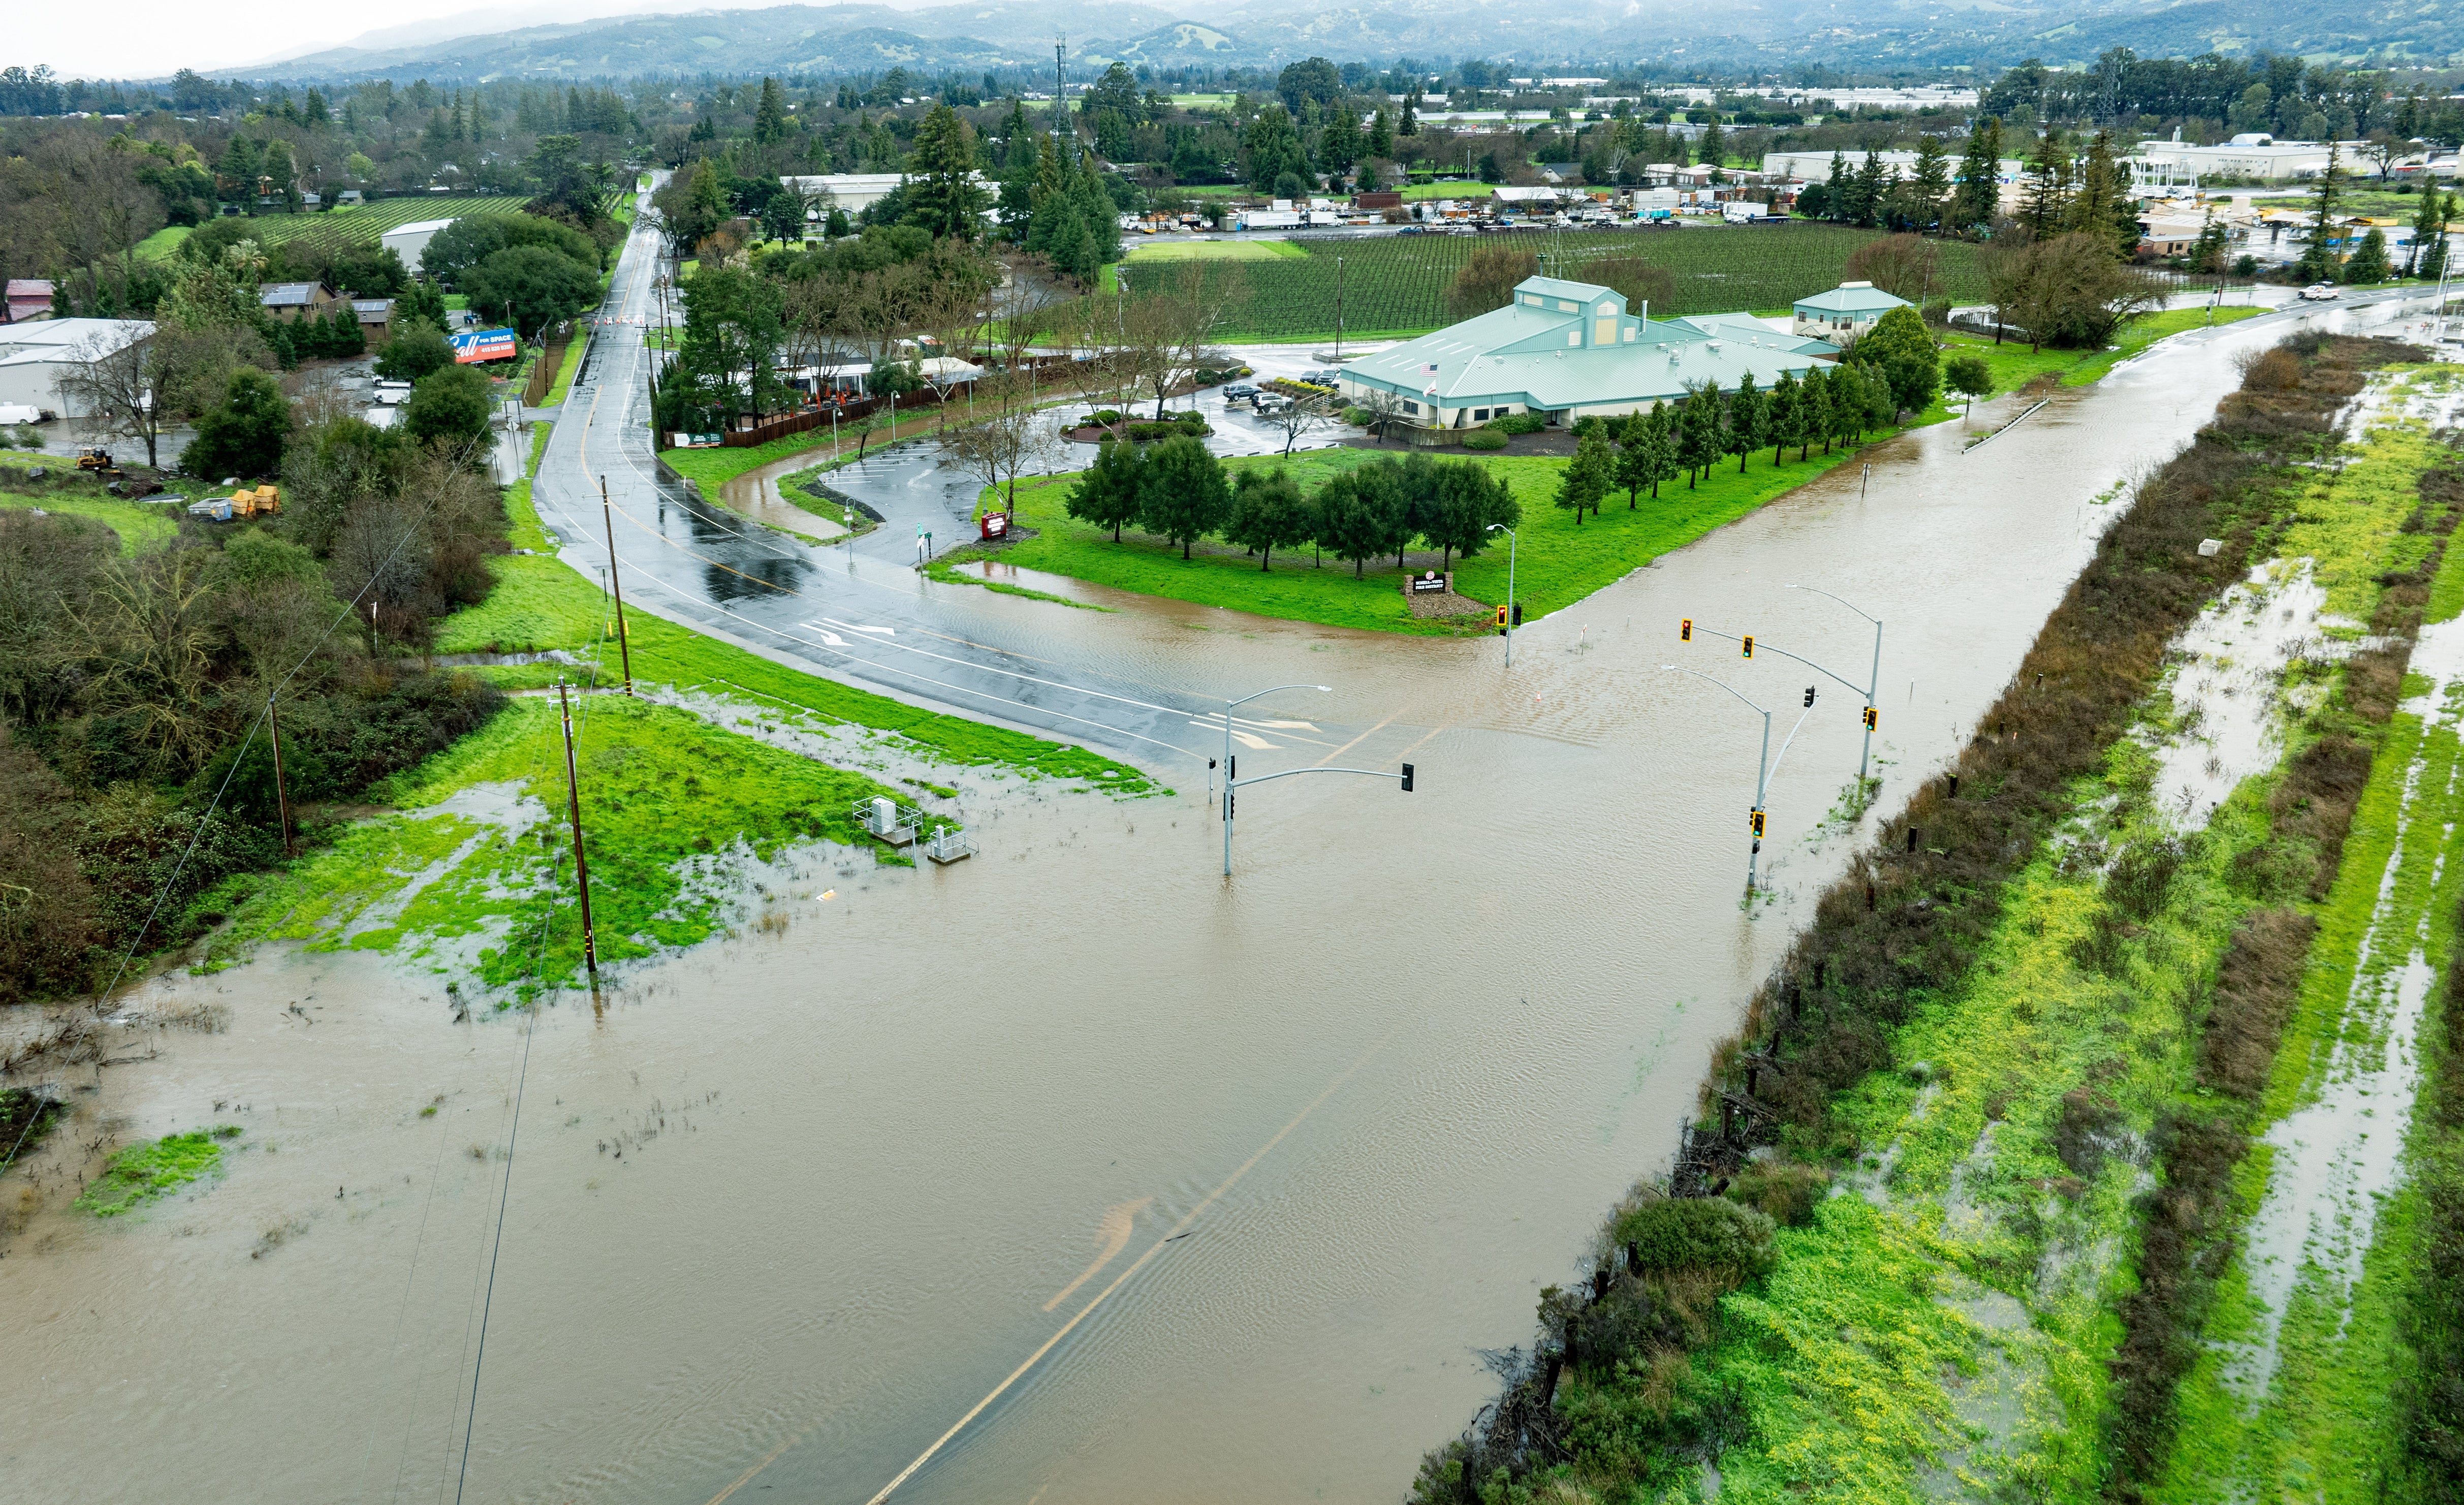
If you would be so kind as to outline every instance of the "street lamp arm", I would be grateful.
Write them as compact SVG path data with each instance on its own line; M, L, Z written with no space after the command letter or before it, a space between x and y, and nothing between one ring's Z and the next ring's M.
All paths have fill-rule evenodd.
M1768 772L1765 776L1766 785L1776 777L1780 763L1793 740L1796 730L1801 729L1803 722L1811 714L1811 707L1807 707L1801 714L1799 719L1786 738L1778 754L1773 760Z
M1295 775L1321 773L1356 774L1380 778L1400 780L1400 772L1351 768L1311 766L1286 770L1241 780L1227 785L1228 788L1236 788Z
M1331 687L1309 684L1287 684L1270 688L1226 702L1227 711L1250 700L1285 690L1297 689L1309 689L1324 692L1330 692Z
M1708 675L1674 665L1663 665L1664 670L1691 675L1722 689L1734 697L1757 713L1768 716L1767 711L1732 687Z
M1868 697L1869 687L1849 680L1824 666L1758 638L1755 645L1757 653L1766 652L1787 657L1805 665L1833 679L1861 697ZM1731 641L1742 642L1742 638L1714 630L1698 626L1695 631L1705 635L1719 637Z
M1869 621L1881 626L1881 619L1873 617L1852 604L1831 592L1814 587L1799 585L1789 585L1785 588L1807 590L1833 600Z

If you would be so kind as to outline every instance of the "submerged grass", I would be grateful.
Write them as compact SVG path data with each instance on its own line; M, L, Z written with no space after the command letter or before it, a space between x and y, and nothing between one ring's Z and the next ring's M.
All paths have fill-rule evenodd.
M408 955L448 970L467 965L479 983L497 988L568 981L582 962L579 911L561 891L571 883L564 770L557 705L539 697L516 701L482 729L402 777L382 793L401 811L350 829L333 845L249 896L216 951L225 961L254 941L296 939L315 949L359 949ZM872 781L720 729L683 710L601 694L576 709L576 748L599 958L613 962L699 942L724 926L736 902L728 857L767 860L793 842L866 840L849 811L855 802L895 792Z
M237 1125L224 1125L211 1130L199 1130L128 1146L110 1157L103 1173L88 1185L73 1206L105 1219L132 1211L186 1184L221 1171L224 1142L242 1133Z

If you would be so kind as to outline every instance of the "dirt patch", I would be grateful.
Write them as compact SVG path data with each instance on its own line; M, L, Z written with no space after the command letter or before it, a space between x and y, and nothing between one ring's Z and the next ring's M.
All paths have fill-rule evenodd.
M1412 592L1408 598L1409 612L1416 619L1438 619L1466 617L1488 617L1494 615L1495 606L1477 601L1450 590L1432 592Z

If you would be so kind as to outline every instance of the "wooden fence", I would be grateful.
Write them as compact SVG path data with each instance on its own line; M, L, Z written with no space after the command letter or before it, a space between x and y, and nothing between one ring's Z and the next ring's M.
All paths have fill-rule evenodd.
M554 386L556 377L568 352L573 334L571 324L565 324L549 334L531 373L523 394L523 403L529 407L541 406Z

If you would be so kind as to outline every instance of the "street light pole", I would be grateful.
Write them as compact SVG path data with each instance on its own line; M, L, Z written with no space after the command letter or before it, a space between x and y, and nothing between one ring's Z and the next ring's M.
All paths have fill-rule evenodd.
M1289 684L1269 688L1226 703L1224 713L1224 765L1226 773L1221 810L1223 829L1223 874L1229 877L1234 801L1231 772L1232 711L1239 705L1266 695L1292 689L1313 689L1323 693L1331 693L1331 688L1323 685Z
M1511 662L1511 642L1515 622L1514 582L1516 554L1519 540L1514 529L1499 523L1491 523L1486 525L1489 531L1507 531L1509 535L1509 572L1508 598L1507 603L1506 653L1506 667L1510 670Z
M1777 758L1771 756L1769 743L1771 713L1754 702L1729 685L1705 675L1674 665L1663 665L1664 671L1688 675L1723 689L1755 711L1763 719L1762 749L1758 763L1756 795L1749 815L1749 825L1758 824L1765 812L1769 782L1796 732L1811 714L1811 689L1807 707L1783 743ZM1758 887L1758 860L1762 837L1758 831L1751 837L1747 892L1750 896Z
M1859 779L1860 796L1867 777L1874 719L1878 719L1879 664L1883 623L1833 593L1814 587L1792 585L1786 588L1805 589L1832 600L1872 622L1875 628L1875 638L1868 684L1864 692L1864 726Z

